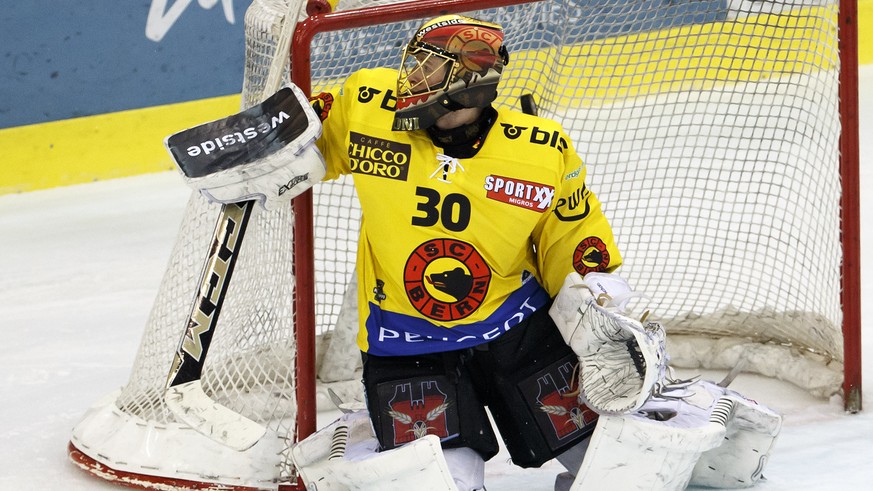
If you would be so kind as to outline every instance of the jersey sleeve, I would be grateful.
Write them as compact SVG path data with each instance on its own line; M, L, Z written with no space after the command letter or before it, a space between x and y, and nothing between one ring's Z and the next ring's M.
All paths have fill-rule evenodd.
M537 225L533 237L536 247L538 267L546 290L553 297L558 293L567 274L574 271L583 276L590 272L611 272L621 265L622 257L615 241L611 227L594 192L586 186L586 167L570 143L564 152L562 173L558 180L550 210ZM568 143L570 138L564 137Z
M326 169L325 181L335 179L344 174L349 173L346 145L346 137L348 133L350 112L352 108L350 97L345 96L349 93L348 87L355 82L353 73L339 90L320 93L311 98L312 105L322 122L323 127L322 136L317 140L316 144L325 159Z

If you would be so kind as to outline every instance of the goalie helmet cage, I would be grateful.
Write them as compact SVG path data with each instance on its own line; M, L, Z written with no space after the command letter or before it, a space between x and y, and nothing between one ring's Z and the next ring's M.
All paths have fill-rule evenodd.
M841 393L847 411L861 410L860 301L856 6L854 0L813 1L677 0L666 2L557 0L537 1L425 0L413 2L305 2L301 0L254 0L246 14L246 59L242 107L260 102L273 61L285 63L283 19L298 19L286 76L313 93L336 88L349 73L361 67L398 66L401 48L424 18L455 11L504 24L510 56L496 105L517 107L520 96L532 94L540 115L561 121L588 166L588 183L603 201L626 261L621 272L635 288L651 297L665 326L674 366L727 369L743 363L744 369L791 382L822 398ZM290 445L314 429L316 402L326 401L324 387L358 391L354 264L360 211L350 179L323 183L280 212L254 212L203 373L203 389L219 403L268 427L267 436L243 453L226 448L176 421L163 402L163 387L197 285L219 208L192 194L127 384L91 407L74 430L68 451L77 465L105 479L144 489L274 489L296 481L288 456ZM392 93L369 93L383 104L392 104Z

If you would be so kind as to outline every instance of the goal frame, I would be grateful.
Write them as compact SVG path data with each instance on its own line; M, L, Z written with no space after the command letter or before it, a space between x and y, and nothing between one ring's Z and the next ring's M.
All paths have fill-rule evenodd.
M854 413L862 410L861 300L860 259L861 254L860 235L860 180L859 176L860 158L859 149L857 15L857 0L839 0L838 31L840 64L839 81L839 106L841 126L840 145L840 174L842 182L841 208L840 212L843 250L843 259L841 275L842 287L841 299L843 304L844 368L843 392L845 410Z
M245 306L256 305L257 309L244 309L228 304L225 314L240 312L242 321L230 321L225 332L235 333L234 327L255 325L276 336L250 347L250 338L231 335L222 338L229 353L226 366L233 368L224 374L221 369L226 365L218 364L208 378L217 400L226 400L242 413L247 411L269 423L269 437L263 438L249 450L238 452L204 436L166 412L166 402L163 396L167 361L160 357L179 345L163 341L171 338L178 339L177 323L190 312L188 283L194 284L201 266L199 239L204 237L203 248L207 245L205 233L213 229L214 223L208 201L194 192L188 206L172 257L150 316L130 380L126 386L96 402L73 431L68 450L71 460L79 467L108 481L144 489L163 489L169 487L184 489L231 489L243 491L259 489L302 490L305 486L295 471L287 453L293 443L304 439L315 431L317 411L338 398L336 394L354 388L354 397L361 396L358 367L333 361L359 361L358 351L352 340L357 329L357 312L353 287L357 282L351 252L357 238L353 224L357 218L354 206L328 217L340 226L330 226L337 241L346 244L339 249L343 254L321 255L322 228L316 228L316 222L322 218L322 195L309 191L296 198L292 204L271 215L258 215L249 229L247 243L268 245L270 250L256 248L250 257L270 257L273 251L282 251L281 257L265 262L270 268L242 268L235 274L234 283L244 291L256 291L254 299L271 295L268 309L244 295L239 295ZM812 16L818 21L803 26L826 42L827 62L813 67L826 83L826 89L817 91L824 103L814 106L827 116L814 119L813 142L823 143L817 147L799 146L803 153L785 153L785 166L767 176L778 174L797 160L796 168L827 170L824 179L809 178L810 174L801 182L822 188L824 195L811 192L805 186L799 194L793 186L798 180L788 182L793 193L783 200L789 204L799 205L793 198L797 194L819 198L798 203L814 217L819 207L826 216L827 228L809 227L816 221L796 220L785 231L812 230L811 234L801 234L801 245L817 239L817 244L826 246L826 255L814 257L804 254L791 255L793 241L779 240L762 255L763 261L742 261L739 254L718 255L712 245L723 246L727 235L716 235L716 241L700 241L695 229L672 234L664 233L674 244L707 247L705 259L689 265L704 265L690 284L707 288L707 294L699 297L684 294L682 289L671 288L660 300L667 304L674 301L680 305L662 319L669 330L675 328L674 344L669 347L677 366L726 369L763 360L768 363L749 367L750 371L769 374L807 389L819 397L828 397L841 391L846 411L853 413L862 410L860 239L860 175L858 96L857 0L830 0L824 9ZM509 7L508 25L514 24L516 13L530 7L539 8L547 0L403 0L386 6L386 0L378 1L376 6L331 12L331 6L341 2L332 0L255 0L251 25L257 29L250 41L247 21L247 75L244 82L243 99L246 106L269 89L259 87L264 61L270 67L264 86L277 86L279 77L286 82L290 79L308 93L323 79L318 75L312 81L312 74L320 72L322 67L313 65L310 57L321 49L317 35L336 31L427 19L438 15ZM630 153L607 152L603 157L591 157L594 163L603 162L604 170L631 165L634 171L604 175L618 175L603 182L608 189L613 184L621 191L628 189L646 191L645 186L633 187L639 173L663 168L672 172L690 167L663 166L664 158L673 158L674 150L694 152L696 143L680 140L667 146L668 153L654 153L648 160L644 152L639 160ZM654 282L654 289L675 284L685 287L686 282L670 281L670 275L657 275L663 270L673 266L677 277L683 273L689 255L651 253L629 254L623 270L630 275L636 272L639 290L648 292L645 281L650 277L665 278L663 282ZM768 215L759 224L744 214L735 219L727 219L708 202L715 226L707 229L736 235L749 225L760 225L769 232L783 230L771 225L781 218ZM651 120L651 113L639 112L614 118L610 112L605 119L616 127L632 127L635 120L644 121L656 136L674 138L673 130L685 128L688 123L674 124ZM607 102L607 111L624 110L624 100L634 104L648 100L637 95L660 97L652 83L645 82L634 86L643 89L613 100L596 91L584 96L574 92L577 101L589 98L598 102ZM768 283L760 280L783 263L777 263L761 275L744 275L750 267L767 266L766 258L781 255L804 261L791 263L791 269L804 273L801 279L786 274L780 282ZM739 186L752 181L730 175L720 176L707 173L686 187L665 180L665 176L654 176L667 184L656 189L706 191L707 186L695 187L695 183ZM758 293L755 286L778 286L779 292L802 293L803 304L780 296L760 295L765 305L744 303L745 296L737 309L731 302L730 293ZM657 225L663 214L644 215L619 235L633 245L638 230L661 232ZM776 107L796 108L787 104L771 106L766 98L742 99L740 107L756 117L769 117ZM523 71L521 80L576 88L560 70L538 79L536 71ZM638 147L654 140L648 134L629 133L629 138L608 141L609 145L627 143L627 147ZM727 288L708 288L718 284L720 269L707 269L714 258L734 268L723 283ZM729 132L727 143L717 147L731 156L743 149L743 142ZM658 55L659 61L680 59L685 56L682 52L660 47L645 53ZM392 46L400 46L408 30L393 32L392 41L378 45L386 48L380 55L393 56ZM828 337L822 348L800 336L779 337L785 332L800 334L810 332ZM784 86L777 76L771 91L765 88L764 95L793 97L792 90ZM503 95L523 97L530 86L518 87L519 94L513 92L513 77L505 76ZM794 145L790 136L757 139L763 150L770 150L769 143ZM336 321L322 322L322 307L338 307L341 299L342 307ZM781 199L781 195L767 192L756 186L747 195L754 197L749 203L758 204L757 197ZM695 38L692 31L677 31L679 36L688 35L692 49L703 46L709 38ZM799 379L818 370L825 372L824 383L817 379L818 387ZM744 55L733 60L767 63L776 59L764 55ZM600 63L593 58L574 61L571 67L599 68ZM782 126L776 126L777 131L802 119L791 114L777 117ZM629 194L628 201L631 210L643 209L642 203L652 204L651 199L636 200ZM767 331L766 320L779 317L781 331ZM732 126L718 121L712 127L746 129L743 118ZM748 3L748 0L710 0L718 10L726 3ZM753 165L772 163L766 156L744 159ZM719 319L736 314L742 318L725 326L718 324ZM593 112L594 118L582 117L563 121L570 124L584 120L599 123L598 114ZM744 87L728 86L724 94L745 94ZM598 143L598 136L583 136L580 141L592 146ZM580 42L560 37L558 46L575 46ZM682 208L688 201L667 202L664 208ZM713 113L724 116L744 112L724 109ZM797 75L787 69L773 70L778 75ZM334 282L323 290L322 274ZM621 207L613 226L622 227ZM704 299L705 308L693 310L698 299ZM340 198L348 198L352 188L346 186ZM692 320L701 322L683 324L697 312L704 312ZM586 127L587 134L596 135L605 129L598 128L594 131ZM534 20L545 22L554 18L546 14ZM637 272L631 256L635 256L642 265ZM783 373L771 373L773 365L785 369ZM664 217L675 220L684 216L665 213ZM258 234L263 230L273 231L268 239ZM257 62L256 70L250 72L249 59ZM817 257L824 257L822 269L816 267ZM337 50L342 62L349 50ZM688 100L667 102L683 107ZM754 252L750 247L727 252ZM767 185L782 184L781 180L768 180ZM695 339L680 346L682 337ZM581 25L590 20L587 16L578 18ZM552 99L543 99L554 105L565 106ZM715 200L716 204L733 203L729 200ZM342 266L333 271L332 260ZM731 346L714 346L727 340ZM701 333L710 333L716 338L696 335ZM763 325L763 336L754 330ZM815 151L823 148L827 153L823 156ZM786 31L777 30L773 40ZM704 347L710 342L718 351ZM714 314L708 313L713 306L719 311ZM682 311L688 305L691 316ZM340 76L328 78L333 84ZM356 66L352 60L344 68ZM591 155L601 155L592 147ZM768 307L779 304L780 311ZM511 6L526 6L516 11ZM590 176L596 180L600 174L594 173ZM693 275L699 270L687 268ZM728 28L728 35L738 32ZM701 168L709 162L703 158ZM259 315L248 317L253 310ZM677 246L679 252L690 252ZM348 403L349 397L338 397ZM622 176L632 175L626 182ZM525 28L524 33L537 31ZM728 76L727 82L737 82ZM711 159L720 163L726 159ZM267 311L271 316L260 317ZM262 44L262 33L267 40Z
M843 258L841 266L841 290L844 367L843 392L845 410L853 414L862 410L860 235L857 26L857 0L840 0L838 15L839 60L840 163L841 193L840 203L841 241ZM529 3L536 3L543 0L421 0L393 4L390 9L378 6L326 13L321 1L309 1L309 13L315 13L297 24L292 39L289 56L292 61L290 69L291 80L306 93L311 93L311 44L317 34L351 28L432 17L439 15ZM298 437L302 439L316 430L315 413L315 340L316 332L313 199L311 191L295 198L294 258L298 284L294 301L298 319L298 364L297 368Z

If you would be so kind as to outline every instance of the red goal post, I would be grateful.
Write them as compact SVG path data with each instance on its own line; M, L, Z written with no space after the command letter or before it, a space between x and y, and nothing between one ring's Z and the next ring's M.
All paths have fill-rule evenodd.
M269 67L285 65L281 77L312 93L335 88L353 69L399 65L401 48L421 20L446 12L462 12L504 24L510 57L495 104L518 109L520 96L532 94L541 115L561 121L588 168L588 184L601 197L626 261L621 274L649 297L666 328L674 366L725 369L737 366L798 385L818 397L842 396L847 411L861 410L860 248L856 6L853 0L822 1L674 0L667 2L556 0L521 1L441 0L363 2L344 0L330 13L322 0L254 0L246 15L246 62L242 106L256 104L270 85ZM78 466L109 480L144 489L206 489L215 484L234 490L275 489L296 479L287 454L291 445L315 430L317 408L330 406L326 388L360 399L354 267L360 211L349 179L321 184L282 211L253 214L202 377L205 392L221 404L268 427L266 436L249 451L226 449L176 420L163 402L163 385L196 288L218 209L192 195L126 386L93 405L73 431L69 453ZM290 40L290 68L282 39ZM295 30L281 29L287 17Z
M843 185L840 204L841 216L841 235L843 247L843 259L841 267L841 297L843 308L843 320L842 324L844 359L844 377L842 386L845 410L855 413L862 409L862 383L861 294L860 187L859 125L858 106L858 41L857 0L840 0L838 19L840 72L839 95L839 110L842 129L840 136L840 175Z

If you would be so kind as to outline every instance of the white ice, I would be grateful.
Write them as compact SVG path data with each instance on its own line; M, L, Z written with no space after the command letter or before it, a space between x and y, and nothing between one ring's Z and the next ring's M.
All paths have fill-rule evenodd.
M91 404L126 383L149 311L173 243L190 192L175 173L169 172L0 197L0 491L37 490L103 490L120 489L80 471L68 459L65 452L72 428ZM741 374L732 387L776 409L785 416L785 426L758 489L772 491L873 489L873 392L868 381L864 395L864 412L846 415L839 400L826 401L811 398L794 387L765 378ZM489 491L549 491L560 465L553 463L532 471L510 466L505 451L488 463L486 483ZM873 66L861 66L861 190L873 190ZM864 380L873 379L873 254L862 255ZM868 252L873 242L873 194L861 193L862 243Z

